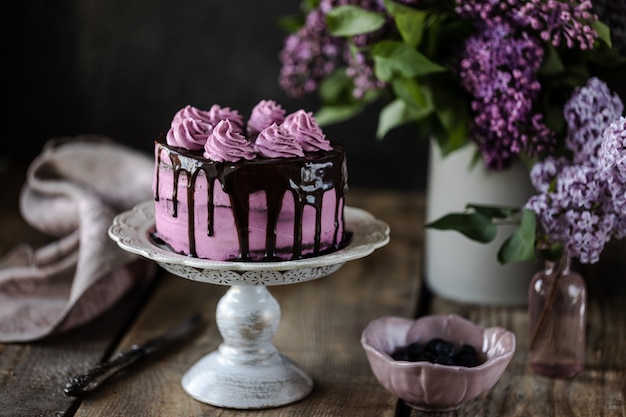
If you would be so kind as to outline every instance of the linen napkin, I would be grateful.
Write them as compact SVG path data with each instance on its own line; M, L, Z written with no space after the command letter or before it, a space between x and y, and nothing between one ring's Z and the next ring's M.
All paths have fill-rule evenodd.
M52 242L41 248L35 249L26 244L21 244L0 258L0 342L23 342L35 340L71 329L88 322L106 311L135 285L151 279L156 269L153 263L121 250L107 233L115 215L150 197L153 168L153 159L102 136L80 136L73 138L51 139L28 169L26 181L20 196L20 210L23 217L30 225L51 237Z

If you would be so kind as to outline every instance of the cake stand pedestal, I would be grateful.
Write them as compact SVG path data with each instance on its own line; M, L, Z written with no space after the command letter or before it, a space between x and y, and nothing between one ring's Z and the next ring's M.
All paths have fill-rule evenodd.
M223 342L216 351L210 353L194 364L182 377L182 386L186 393L199 401L220 407L240 409L260 409L280 406L300 400L311 392L314 381L289 358L279 353L271 341L280 323L281 310L278 303L268 290L268 286L291 284L321 278L334 272L348 261L365 257L389 241L389 226L365 211L350 207L345 208L346 230L353 233L347 246L333 253L301 260L272 262L224 262L193 258L175 253L152 238L154 230L154 208L152 201L146 201L117 216L109 230L109 235L123 249L155 261L166 270L178 276L195 281L231 286L217 304L216 320Z

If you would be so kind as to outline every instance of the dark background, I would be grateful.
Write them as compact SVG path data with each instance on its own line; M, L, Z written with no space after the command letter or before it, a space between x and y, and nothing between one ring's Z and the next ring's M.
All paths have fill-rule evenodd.
M213 103L234 108L246 117L260 99L274 99L289 111L305 108L312 111L317 109L317 98L289 99L277 84L280 67L278 55L286 35L277 22L279 17L298 12L299 0L241 0L233 1L201 0L4 0L1 6L2 44L3 134L0 155L0 168L20 163L26 164L36 156L49 138L90 133L103 134L151 155L155 137L168 129L171 118L178 109L188 104L207 110ZM375 107L353 120L324 128L327 135L347 147L350 186L398 189L424 188L428 145L409 129L399 129L382 141L375 139L377 113Z

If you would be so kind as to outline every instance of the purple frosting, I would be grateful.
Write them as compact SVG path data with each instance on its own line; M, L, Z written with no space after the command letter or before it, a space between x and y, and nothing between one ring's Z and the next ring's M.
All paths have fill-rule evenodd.
M320 150L328 151L333 149L330 143L325 137L325 135L317 123L312 114L303 110L299 110L286 117L286 118L282 125L285 129L294 135L296 139L301 145L304 151L313 152Z
M221 121L217 124L208 138L204 147L204 156L205 158L220 162L226 161L233 162L243 159L251 160L256 157L253 144L246 139L241 133L237 131L234 124L228 119Z
M243 116L240 115L237 110L232 110L228 107L221 107L218 105L213 105L208 112L212 125L216 126L220 121L228 119L231 123L234 129L239 132L243 132L244 124L243 120Z
M179 110L174 116L172 122L172 126L179 123L188 118L195 119L202 122L207 123L213 126L215 125L215 123L211 116L209 112L201 110L191 105L187 105Z
M190 150L201 150L206 142L208 137L212 130L212 125L201 120L189 117L185 118L179 118L177 121L176 118L172 121L172 125L166 136L167 143L172 146L184 148Z
M166 140L169 145L184 148L193 151L202 150L207 140L213 129L220 121L230 119L233 129L239 132L243 132L243 118L238 112L227 107L223 108L217 105L213 105L209 111L204 111L190 105L187 105L179 110L173 117L170 128L166 136Z
M275 123L260 132L254 145L256 152L269 158L286 158L300 156L301 158L304 154L302 147L293 134Z
M253 108L247 127L247 131L250 137L254 137L255 136L268 127L275 123L279 125L284 121L286 112L279 104L272 100L262 100Z

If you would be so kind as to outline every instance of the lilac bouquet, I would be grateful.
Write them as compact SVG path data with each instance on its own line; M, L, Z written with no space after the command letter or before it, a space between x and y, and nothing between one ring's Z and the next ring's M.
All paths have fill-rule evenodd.
M379 118L377 136L383 138L391 129L410 122L422 130L420 136L436 137L443 153L447 154L470 142L476 143L487 168L498 170L507 169L516 158L535 160L564 151L565 125L562 109L568 96L595 74L606 80L620 73L614 69L624 64L623 58L612 49L610 29L599 20L590 1L558 0L304 0L304 18L287 38L280 56L282 67L279 79L281 87L293 97L318 92L323 104L316 116L321 125L351 118L373 102L383 103Z
M548 258L555 258L564 254L586 264L598 262L605 245L614 237L619 239L626 236L626 118L622 116L624 106L619 96L611 92L606 84L593 76L585 86L575 89L571 97L565 104L563 113L567 126L565 145L568 151L567 156L549 156L533 165L529 178L539 194L531 197L523 209L495 207L468 206L468 211L464 213L453 213L433 222L430 227L457 230L476 240L489 241L495 236L495 230L500 221L509 219L523 211L519 227L503 245L498 255L501 263L534 259L536 249L541 249Z
M620 98L607 87L620 84L626 61L616 50L624 50L623 17L626 11L607 0L522 0L304 0L304 18L287 38L280 56L282 67L279 83L292 97L317 92L323 104L316 116L321 125L349 119L374 102L384 103L379 115L377 136L381 138L400 125L412 123L421 130L420 135L436 138L443 155L474 142L487 169L506 170L517 158L532 168L531 180L539 192L523 207L493 207L468 204L465 212L449 214L427 225L432 228L456 230L477 241L489 242L496 236L498 224L516 221L519 227L497 253L501 263L534 259L537 248L550 248L551 254L565 253L585 263L596 262L607 240L626 236L626 123ZM616 24L615 34L602 22L596 13ZM613 41L623 44L613 49Z

